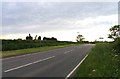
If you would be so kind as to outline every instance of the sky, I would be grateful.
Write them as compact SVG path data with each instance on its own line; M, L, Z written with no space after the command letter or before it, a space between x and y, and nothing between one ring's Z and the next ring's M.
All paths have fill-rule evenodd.
M28 34L30 33L33 38L37 35L43 37L56 37L58 40L63 41L76 41L76 37L78 34L78 32L84 36L85 40L92 41L96 40L100 40L99 37L103 37L104 39L102 40L110 40L108 39L109 29L110 27L118 24L118 2L91 2L87 2L71 1L73 2L68 1L64 2L65 1L49 1L45 0L44 2L43 0L39 2L32 2L28 1L24 2L14 1L16 2L7 1L3 1L1 6L0 7L2 10L2 15L0 15L1 18L2 16L2 24L0 27L2 27L2 34L0 37L0 39L16 39L20 38L25 39Z

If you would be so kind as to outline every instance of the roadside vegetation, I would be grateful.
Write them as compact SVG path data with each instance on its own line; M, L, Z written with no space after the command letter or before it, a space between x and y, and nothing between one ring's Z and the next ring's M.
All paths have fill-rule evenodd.
M53 49L60 48L68 46L78 45L84 42L80 42L84 40L79 40L82 38L80 37L78 38L77 36L77 42L67 41L58 41L57 38L51 37L52 38L48 37L43 37L42 41L41 38L41 36L36 37L38 36L36 35L34 40L33 38L30 33L28 36L27 35L25 40L20 39L20 38L12 40L2 40L2 50L1 48L0 53L2 53L0 56L2 55L3 59L4 57L8 57L20 55L33 53L45 51ZM89 43L88 41L84 43ZM80 36L79 34L78 36Z
M89 54L89 55L86 59L80 66L75 75L75 77L118 77L118 73L119 75L118 70L119 70L118 67L118 63L120 62L118 58L119 58L118 54L116 54L113 50L112 45L107 43L98 43L91 51Z
M56 46L63 45L72 44L76 44L76 42L72 42L62 41L58 41L44 40L2 40L2 51L6 51L15 50L23 49L32 48L42 47L49 46Z
M111 34L109 34L109 38L111 38L115 41L108 43L96 43L96 45L91 51L86 59L85 59L76 72L74 76L77 77L112 77L109 79L113 79L111 78L114 77L120 79L120 38L118 32L119 34L119 31L120 25L116 25L110 28L110 30Z
M43 39L41 39L41 36L37 36L37 34L33 40L33 38L30 33L28 36L27 35L25 40L23 40L20 38L12 40L6 40L2 39L1 42L2 40L2 51L18 50L21 49L36 48L40 47L53 46L66 45L71 44L75 44L78 42L64 41L58 41L57 38L53 37L49 38L51 37L43 37Z
M37 51L37 53L40 52L47 51L53 49L61 48L70 46L79 45L81 44L65 44L65 45L51 46L47 46L34 48L21 49L17 50L3 51L2 50L2 54L1 54L3 58L14 56L16 56L26 54L36 53Z

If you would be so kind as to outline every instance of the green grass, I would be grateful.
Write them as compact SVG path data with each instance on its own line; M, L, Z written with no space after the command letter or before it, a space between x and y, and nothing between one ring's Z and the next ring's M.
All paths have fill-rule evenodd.
M73 76L78 77L116 77L120 76L118 72L119 71L118 66L118 60L119 56L114 53L111 49L112 49L110 45L111 44L105 43L98 43L100 44L96 44L96 45L91 51L89 54L89 56L85 59L76 72L77 73Z
M49 46L41 47L34 48L22 49L18 50L6 51L2 51L2 56L3 58L8 57L20 55L26 54L39 52L46 51L53 49L61 48L69 46L79 45L81 44L68 44L66 45L53 46ZM0 51L0 53L1 53L1 52Z

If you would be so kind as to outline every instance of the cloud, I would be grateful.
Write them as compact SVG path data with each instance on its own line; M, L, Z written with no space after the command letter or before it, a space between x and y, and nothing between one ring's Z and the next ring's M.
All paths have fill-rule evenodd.
M68 2L58 3L53 2L49 3L44 3L44 5L40 5L40 3L24 2L20 3L3 3L3 18L2 16L3 22L3 26L11 25L12 26L22 25L41 24L46 24L46 22L48 23L53 20L53 21L57 19L64 19L62 20L67 19L67 20L70 19L74 19L72 20L79 19L83 19L89 17L99 16L104 15L110 15L116 13L117 13L116 7L112 7L116 5L117 4L111 3L95 3L97 2L89 3L90 2L86 3L79 3L75 2L71 3Z
M79 20L75 22L77 23L74 24L79 25L86 27L85 26L87 27L85 28L90 28L88 27L92 28L91 27L99 26L97 25L102 26L106 26L110 27L107 25L114 25L116 23L117 25L118 21L118 18L117 20L118 16L117 14L113 14L115 15L102 16L94 17L90 17L83 20Z
M87 18L83 20L65 20L57 19L48 23L41 25L33 25L25 26L27 25L20 27L22 26L12 27L11 29L11 26L7 27L5 27L4 26L3 31L4 29L3 34L9 34L22 33L20 34L25 33L39 33L46 32L57 31L62 30L60 31L65 30L76 30L80 29L78 30L85 29L97 28L95 29L99 28L103 29L107 28L108 29L113 25L117 24L118 23L117 18L118 17L116 13L115 15L104 16L92 17ZM59 22L58 24L55 22Z
M3 0L3 2L118 2L120 0Z
M96 28L100 26L108 26L117 23L117 3L111 2L45 2L41 3L31 2L18 2L20 3L14 2L3 2L2 7L2 17L3 31L3 35L9 34L13 34L38 33L55 31L66 30L72 30Z

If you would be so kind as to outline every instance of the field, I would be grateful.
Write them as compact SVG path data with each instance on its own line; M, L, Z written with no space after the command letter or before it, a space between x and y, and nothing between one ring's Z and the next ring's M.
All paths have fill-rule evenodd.
M72 44L76 44L76 42L60 41L54 41L46 40L48 41L38 40L2 40L2 51L6 51L15 50L23 49L32 48L42 47L49 46L56 46L63 45Z
M32 40L3 40L2 43L2 54L0 56L2 55L3 58L8 57L20 55L26 54L39 52L46 51L53 49L66 47L67 46L71 46L79 44L75 42L58 41L46 41Z
M119 68L120 64L120 59L119 54L114 51L118 49L114 49L115 42L114 44L112 43L113 44L109 43L99 43L97 44L96 45L89 54L89 55L85 60L80 66L77 71L75 75L75 77L120 77L120 66Z

